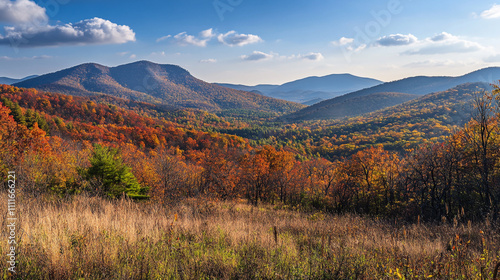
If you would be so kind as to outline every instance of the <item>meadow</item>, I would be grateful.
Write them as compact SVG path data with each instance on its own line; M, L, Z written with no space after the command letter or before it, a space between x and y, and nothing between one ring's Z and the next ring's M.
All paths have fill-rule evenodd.
M306 212L281 205L251 205L242 200L220 202L194 198L168 203L160 203L151 201L137 202L125 198L112 200L83 194L62 199L51 196L31 198L22 195L18 196L16 213L21 227L17 229L17 274L9 276L4 266L4 276L13 279L493 279L495 267L500 260L500 236L499 225L486 220L480 223L462 222L457 220L431 224L418 222L411 224L396 220L391 221L353 214L333 215L320 212ZM0 213L7 213L7 203L0 203ZM1 254L6 260L7 248L3 242ZM0 216L2 227L7 223L6 214ZM7 195L0 195L0 201L7 201ZM7 231L2 231L2 238L7 240Z

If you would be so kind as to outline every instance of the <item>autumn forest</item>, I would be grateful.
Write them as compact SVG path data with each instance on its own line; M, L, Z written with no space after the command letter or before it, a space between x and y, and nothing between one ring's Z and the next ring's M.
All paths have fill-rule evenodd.
M117 208L131 215L153 215L151 211L168 211L171 222L148 216L164 230L150 234L140 233L129 242L144 248L135 257L145 258L151 263L159 260L151 250L154 242L165 242L167 259L200 260L200 255L174 257L171 246L191 246L192 242L206 246L228 246L218 252L200 251L203 256L220 255L220 262L209 263L202 257L197 270L182 262L156 270L149 266L138 269L142 261L126 261L121 256L132 252L95 252L92 246L108 242L99 238L133 238L105 224L102 230L87 224L88 229L62 235L68 243L60 248L60 254L33 235L25 240L25 255L19 253L24 277L63 279L82 277L105 279L114 271L119 279L157 279L155 274L188 279L288 278L297 273L297 278L354 279L368 274L404 279L423 275L473 277L492 274L500 252L493 244L500 239L497 231L500 218L500 134L498 122L500 114L500 87L472 82L379 111L346 119L291 122L284 114L270 111L174 109L163 104L102 94L78 96L0 84L0 170L4 179L11 170L15 171L24 207L49 207L52 212L46 215L66 215L69 205L83 204L82 199L102 206L82 206L86 215L108 212L103 207ZM336 235L327 223L331 219L353 219L369 231L382 226L400 228L423 223L430 227L440 225L441 235L451 237L451 247L418 252L392 254L379 247L380 254L391 259L388 267L378 269L379 258L364 260L362 249L352 245L330 246L331 238L346 238L350 233ZM276 251L263 250L267 241L253 240L255 248L245 247L218 226L205 231L188 223L189 216L179 214L185 225L177 225L178 214L183 211L197 213L198 221L206 226L209 218L230 215L231 219L249 219L253 216L267 220L269 215L297 215L294 219L307 221L307 230L321 226L317 231L297 235L291 227L275 220L269 224L270 232L262 231L271 238L274 250L281 250L278 242L290 242L299 251L283 253L288 256L314 256L317 260L307 265L297 259L273 260ZM436 252L446 252L443 267L417 267L433 258ZM103 254L112 260L103 267L82 258L83 254ZM260 260L267 262L273 269L258 268L256 275L246 270L253 266L240 262ZM41 263L40 254L47 256L55 264L57 256L65 265L60 269ZM472 232L471 225L487 225L481 232L489 230L487 240ZM455 229L460 225L468 231L463 240ZM465 243L475 238L479 240L473 249L466 248ZM248 259L243 253L265 251ZM383 225L366 225L371 221L383 221ZM109 239L110 243L123 245L122 241ZM218 242L202 238L220 238ZM137 268L128 272L127 266Z

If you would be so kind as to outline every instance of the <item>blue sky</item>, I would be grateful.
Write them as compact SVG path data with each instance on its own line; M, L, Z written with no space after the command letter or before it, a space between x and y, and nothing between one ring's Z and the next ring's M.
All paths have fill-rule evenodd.
M500 65L500 5L491 1L370 0L339 1L315 0L266 1L262 0L164 0L160 1L70 0L0 0L0 75L17 78L33 74L43 74L87 62L94 62L110 66L141 60L180 65L197 77L210 82L225 82L247 84L271 83L278 84L308 76L347 73L389 81L416 75L460 75L484 67Z

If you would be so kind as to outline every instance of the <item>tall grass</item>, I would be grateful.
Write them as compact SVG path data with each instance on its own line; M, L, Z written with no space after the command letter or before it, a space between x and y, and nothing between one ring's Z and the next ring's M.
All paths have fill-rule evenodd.
M14 279L399 279L492 279L494 267L500 258L500 234L496 227L486 222L481 224L401 225L350 215L334 216L321 213L303 213L264 206L255 207L242 202L211 202L200 199L186 200L170 206L153 203L137 203L125 199L114 201L80 195L64 201L45 197L34 199L19 197L17 210L21 227L17 234L19 245L17 252L19 261ZM2 228L6 228L6 214L0 216ZM0 203L1 214L7 212L7 203ZM6 259L7 247L2 245L1 254ZM3 229L1 238L7 241L7 232ZM1 195L0 201L7 201L7 196ZM5 265L4 274L8 274Z

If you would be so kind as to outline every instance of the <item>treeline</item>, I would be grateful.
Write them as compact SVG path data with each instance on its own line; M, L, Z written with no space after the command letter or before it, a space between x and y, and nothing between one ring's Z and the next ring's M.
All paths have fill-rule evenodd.
M352 212L384 217L453 221L459 219L468 220L499 219L500 201L500 165L497 97L500 91L498 87L491 93L485 93L475 96L473 119L462 128L440 143L424 144L403 153L384 149L382 145L360 150L349 157L331 161L318 157L306 158L294 148L266 145L252 147L247 140L235 136L184 129L180 125L139 115L128 110L91 102L84 98L44 93L4 86L0 108L0 168L3 174L14 167L25 194L36 196L45 193L53 193L63 196L84 192L112 198L124 195L167 203L183 197L201 196L221 200L244 198L254 205L262 202L337 213ZM40 129L44 122L48 129Z

